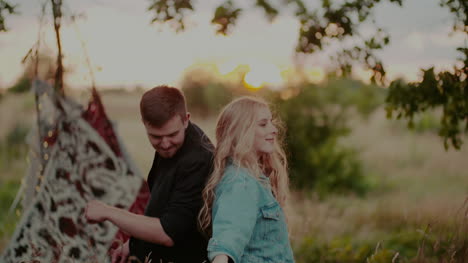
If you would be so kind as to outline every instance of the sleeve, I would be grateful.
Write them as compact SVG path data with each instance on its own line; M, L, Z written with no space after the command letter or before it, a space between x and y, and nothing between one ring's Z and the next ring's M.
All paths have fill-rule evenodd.
M176 244L184 240L187 233L197 230L197 216L202 204L202 193L209 170L209 160L196 160L180 168L176 173L175 184L166 209L160 219L161 224L165 232L174 242Z
M150 170L147 177L147 184L149 192L151 193L155 178L154 177L156 166L158 155L156 151L153 158L153 162Z
M218 254L227 254L235 263L239 262L250 239L256 223L258 211L258 187L248 179L240 176L235 176L236 178L230 181L226 180L221 182L226 185L220 185L222 190L215 199L212 212L212 221L213 233L212 237L209 241L208 248L208 256L211 262Z

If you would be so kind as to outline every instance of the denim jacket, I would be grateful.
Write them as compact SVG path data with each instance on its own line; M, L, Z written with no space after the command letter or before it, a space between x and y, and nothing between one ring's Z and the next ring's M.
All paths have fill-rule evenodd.
M285 217L282 209L272 194L269 179L265 176L261 176L259 180L250 175L246 169L230 164L226 168L225 173L215 190L215 198L212 211L212 237L209 241L208 248L208 256L211 262L217 254L226 254L236 263L288 263L295 262L289 240Z

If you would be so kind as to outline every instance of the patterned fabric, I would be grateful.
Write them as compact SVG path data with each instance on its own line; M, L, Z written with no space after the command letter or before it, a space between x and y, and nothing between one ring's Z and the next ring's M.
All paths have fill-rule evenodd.
M23 185L24 191L20 191L22 195L22 208L26 210L31 203L36 194L44 176L43 172L49 160L51 150L57 138L57 124L63 117L63 108L59 106L58 99L52 86L38 80L34 80L32 89L37 97L36 106L38 110L37 123L29 134L27 139L30 149L28 158L30 161L28 172ZM79 106L71 101L68 101L69 110L78 112L83 110Z
M93 91L93 98L86 112L79 105L50 91L51 86L37 81L35 90L40 98L47 98L51 103L40 106L38 134L41 139L36 145L34 158L30 160L31 166L43 167L30 174L25 182L33 185L34 192L26 192L31 186L24 187L26 200L25 209L8 246L4 250L0 262L77 262L103 262L108 261L107 253L117 233L117 228L109 222L89 225L84 216L84 209L89 200L98 199L112 206L124 208L137 207L135 199L139 192L141 197L136 201L140 205L145 202L142 184L144 181L132 164L106 116L97 92Z
M128 155L119 146L123 145L118 139L111 123L106 114L99 95L96 89L92 89L92 97L88 105L87 111L83 112L82 116L101 136L112 149L115 154L121 158L124 154L124 159L128 160L128 163L132 164L133 163ZM137 196L134 202L128 210L133 213L140 214L144 214L145 207L149 200L150 194L146 181L142 181L142 183ZM126 242L130 237L129 235L120 230L119 229L111 246L112 250L113 249ZM132 171L137 171L137 167L133 167Z
M87 111L83 112L82 116L101 136L104 140L110 147L117 156L121 157L122 155L117 139L116 135L114 131L111 123L107 117L102 104L99 96L96 89L92 89L92 97L90 102L89 102Z

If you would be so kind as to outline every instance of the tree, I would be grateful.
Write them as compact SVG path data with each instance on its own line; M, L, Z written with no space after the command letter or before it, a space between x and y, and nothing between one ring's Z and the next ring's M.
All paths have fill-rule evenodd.
M375 52L384 48L390 42L390 36L378 26L372 37L367 39L359 34L358 28L365 20L377 24L371 15L375 5L385 2L402 5L405 0L349 0L343 1L317 0L321 7L311 8L308 1L298 0L251 0L251 6L263 10L267 19L272 20L280 14L292 9L301 26L297 41L296 52L300 53L309 54L322 51L336 41L343 41L352 38L359 43L352 47L342 49L331 57L331 61L335 61L338 75L346 76L351 73L353 65L360 64L372 71L372 82L382 85L389 86L389 94L387 100L388 117L393 116L392 112L396 111L400 117L406 118L411 126L413 116L430 108L443 107L444 114L441 120L442 127L439 133L445 140L446 149L451 144L458 149L462 142L461 137L463 130L460 125L465 123L464 131L468 132L468 111L467 68L468 46L460 47L459 51L464 55L459 66L454 68L453 72L441 72L436 74L433 69L426 70L422 81L418 83L404 83L400 80L394 81L389 85L385 78L385 68L383 63L378 57ZM153 23L169 23L178 31L183 31L185 27L185 19L188 14L196 11L193 4L193 0L150 0L148 11L154 13ZM217 26L217 34L228 34L246 8L240 8L237 1L231 0L225 0L216 8L211 22ZM453 30L461 32L468 36L468 0L439 0L441 7L448 8L455 18ZM5 11L10 14L14 13L15 7L4 0L0 0L0 31L5 31L4 16ZM63 0L50 0L59 6Z
M35 59L28 59L29 55L22 61L24 66L23 72L18 79L7 91L13 93L20 93L29 92L31 87L31 83L34 78L38 78L42 80L49 81L53 81L55 77L57 67L55 59L47 54L52 53L50 50L43 50L42 52L38 52L35 56ZM66 74L70 71L64 69L64 74Z
M303 0L284 0L280 1L266 0L252 0L252 5L263 10L267 18L272 20L289 7L294 7L295 15L300 22L301 26L297 41L296 52L309 54L323 50L335 40L342 41L352 37L359 39L360 43L353 47L341 50L332 57L332 61L336 61L338 74L346 76L350 74L353 64L360 63L373 72L371 81L386 86L385 69L382 61L375 55L375 51L383 48L389 43L390 37L379 27L372 38L366 39L359 35L357 29L360 24L372 18L372 9L378 4L385 1L401 5L404 0L352 0L342 1L320 0L321 8L311 9ZM443 113L439 133L444 139L444 143L446 150L450 144L459 149L462 142L461 136L468 131L468 95L467 78L468 46L457 48L465 57L460 59L461 64L450 72L435 73L433 68L424 71L424 77L421 82L407 84L400 80L393 81L389 86L389 93L386 101L389 119L394 111L398 113L398 118L403 117L407 119L411 128L414 115L432 108L443 107ZM195 11L191 0L151 0L151 6L147 9L155 14L152 22L171 23L178 31L185 30L184 17L190 12ZM217 33L222 34L228 34L244 10L236 5L233 0L226 0L218 6L213 16L212 23L218 26ZM455 18L453 30L461 32L468 36L468 0L440 0L440 7L448 8ZM460 127L464 122L465 128Z
M450 144L457 149L460 149L462 142L461 136L468 131L468 46L463 47L456 49L463 55L460 59L460 65L454 67L452 72L446 71L436 74L433 68L423 70L424 74L422 82L416 83L411 83L407 84L400 80L394 81L390 84L387 100L387 115L391 119L393 112L397 112L397 118L403 117L407 119L409 128L413 126L413 120L414 116L427 110L442 107L443 113L440 121L441 127L438 134L444 139L444 145L447 150ZM442 0L441 5L449 8L456 18L452 30L462 32L468 36L468 2L461 0Z
M323 50L331 44L334 40L343 41L352 37L358 37L361 43L349 49L342 49L334 58L339 61L338 69L341 75L347 75L351 73L352 64L356 61L360 62L373 72L373 80L379 83L383 83L385 75L385 70L379 58L375 55L375 51L381 49L389 43L389 36L379 27L371 39L364 39L358 32L358 26L363 22L371 18L372 10L380 0L353 0L340 3L329 0L321 0L321 8L311 10L303 0L284 0L280 1L264 0L252 0L252 5L263 10L267 18L271 21L282 12L287 12L285 7L291 7L295 10L294 14L300 22L301 26L297 41L296 52L309 54ZM155 14L152 22L171 23L178 32L185 29L184 17L190 12L195 11L192 4L192 0L151 0L151 6L147 9ZM236 5L233 0L227 0L217 7L211 22L218 26L217 34L228 34L237 21L244 10ZM403 0L381 0L401 5Z
M62 94L64 93L63 86L63 77L64 73L61 40L60 33L60 29L62 22L62 8L63 0L50 0L51 4L52 14L54 25L54 31L56 35L57 46L58 50L57 59L57 67L55 73L55 78L54 85L57 90ZM4 13L13 14L17 14L16 10L17 6L7 2L6 0L0 0L0 32L6 31ZM39 45L40 41L39 41L31 48L23 61L23 64L26 59L31 57L36 62L35 72L37 76L37 65L39 61ZM46 1L42 6L42 15L46 14L45 13ZM19 83L23 82L22 87L26 83L23 75L19 82Z
M8 30L7 29L5 23L5 17L7 14L12 15L12 14L16 14L16 10L17 6L11 4L4 0L0 0L0 32L4 32Z

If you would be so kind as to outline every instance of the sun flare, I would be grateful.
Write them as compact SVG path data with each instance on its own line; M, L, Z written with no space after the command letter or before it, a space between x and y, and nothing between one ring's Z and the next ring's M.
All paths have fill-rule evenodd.
M245 85L249 88L254 88L256 89L261 88L267 85L273 86L277 86L283 83L284 81L281 75L281 71L276 65L269 63L257 61L248 62L249 70L245 76L244 81Z

